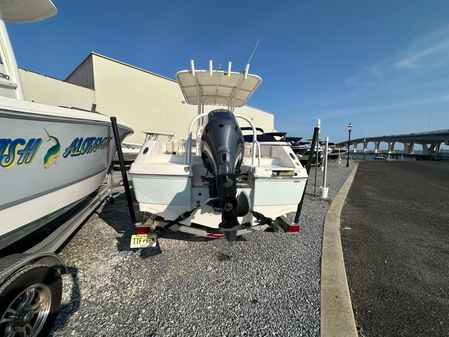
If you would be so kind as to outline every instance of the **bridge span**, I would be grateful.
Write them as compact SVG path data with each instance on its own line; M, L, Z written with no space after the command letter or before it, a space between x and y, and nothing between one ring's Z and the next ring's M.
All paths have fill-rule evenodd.
M395 147L396 143L402 143L404 147L403 154L415 154L415 145L421 145L423 155L437 156L438 157L440 153L441 145L444 144L449 145L449 129L445 129L439 130L425 132L383 136L352 139L349 144L353 146L353 152L358 152L358 145L362 144L363 148L360 152L364 153L368 152L368 143L374 143L374 153L381 153L380 144L383 142L387 143L388 153L395 153ZM335 144L339 147L348 146L348 140L347 142L342 142Z

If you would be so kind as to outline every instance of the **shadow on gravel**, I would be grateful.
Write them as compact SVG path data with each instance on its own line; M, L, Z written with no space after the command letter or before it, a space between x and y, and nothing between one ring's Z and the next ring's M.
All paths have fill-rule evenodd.
M70 316L77 312L80 306L81 297L79 288L78 275L78 269L74 267L67 267L67 275L71 278L72 282L70 297L70 302L61 306L60 310L53 329L53 333L59 330L64 330L68 321Z
M133 225L129 213L125 193L114 195L113 202L106 203L102 209L98 213L99 217L121 235L116 237L117 243L116 243L118 251L137 251L138 249L131 249L130 244L131 236L135 234ZM215 239L200 237L185 233L179 232L161 231L158 235L159 239L179 240L193 242L208 242ZM153 248L139 249L140 256L143 259L158 255L162 252L159 246ZM143 221L142 213L137 211L138 207L135 203L134 208L136 211L136 215L137 221ZM244 237L238 237L236 241L244 241Z

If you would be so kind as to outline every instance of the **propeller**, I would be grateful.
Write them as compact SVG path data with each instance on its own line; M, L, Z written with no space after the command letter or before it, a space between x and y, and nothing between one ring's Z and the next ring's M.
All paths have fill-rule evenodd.
M225 238L229 241L235 241L236 237L236 233L240 226L240 224L237 217L246 215L249 211L249 201L245 193L241 192L236 198L232 197L226 197L223 203L222 210L222 221L219 225L219 228L225 232Z

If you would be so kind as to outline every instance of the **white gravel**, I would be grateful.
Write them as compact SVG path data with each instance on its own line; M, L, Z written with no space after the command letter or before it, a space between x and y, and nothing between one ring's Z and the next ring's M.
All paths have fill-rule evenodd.
M160 239L161 253L156 249L132 251L128 248L132 227L127 213L126 202L123 195L117 198L114 204L105 206L99 215L94 215L61 251L60 255L68 264L70 273L64 277L64 290L63 305L52 336L320 336L320 264L323 220L331 200L322 200L307 193L300 222L302 228L300 234L272 233L261 232L249 235L231 245L224 240L207 240L178 233L174 233ZM344 182L351 169L331 163L328 176L329 196L333 198ZM309 193L313 192L314 174L312 170L308 188ZM319 182L323 174L319 171Z

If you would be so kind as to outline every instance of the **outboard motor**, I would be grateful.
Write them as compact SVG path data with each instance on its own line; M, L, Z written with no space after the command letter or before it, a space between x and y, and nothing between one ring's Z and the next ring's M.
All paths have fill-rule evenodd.
M219 228L224 231L227 241L234 241L240 224L237 218L239 216L243 216L249 212L249 205L246 195L242 194L237 197L237 178L239 175L244 153L244 140L243 135L234 115L229 111L224 109L212 110L208 115L208 121L202 133L201 140L201 154L204 166L215 176L209 183L209 192L211 199L212 206L221 210L222 218Z

